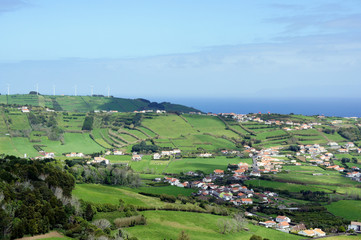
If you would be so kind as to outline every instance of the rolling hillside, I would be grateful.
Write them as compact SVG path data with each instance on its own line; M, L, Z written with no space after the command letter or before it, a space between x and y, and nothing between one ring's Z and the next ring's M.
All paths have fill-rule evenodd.
M151 102L145 99L130 99L113 97L95 96L53 96L47 95L25 94L17 94L15 95L0 95L0 104L14 105L22 105L46 107L59 111L84 112L88 112L98 110L103 110L108 111L113 110L121 112L130 112L144 110L160 110L184 112L198 112L199 110L179 104L172 104L168 102L157 103L155 102Z

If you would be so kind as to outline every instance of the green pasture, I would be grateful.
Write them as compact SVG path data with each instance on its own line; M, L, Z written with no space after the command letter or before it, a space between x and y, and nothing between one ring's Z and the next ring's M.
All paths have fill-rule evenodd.
M221 156L222 157L208 158L185 158L176 160L172 160L169 165L166 169L165 172L170 173L176 173L200 170L208 174L213 172L215 168L216 169L221 169L226 170L229 163L230 164L237 164L242 161L243 161L243 159L237 158L228 158Z
M225 125L219 118L214 116L194 115L192 115L186 114L182 116L187 120L190 125L200 133L210 133L214 135L221 136L225 135L224 136L236 138L240 138L241 137L237 134L229 130L226 130L226 126Z
M131 204L137 206L149 206L160 207L165 205L165 203L156 198L141 195L133 191L126 190L120 187L110 186L95 184L77 184L73 192L74 196L85 201L96 203L102 203L119 204L119 199L121 199L127 204Z
M21 113L20 111L18 112L12 112L8 114L7 115L11 122L10 127L10 129L15 130L31 129L30 128L29 122L27 116L27 114L25 113Z
M302 237L285 233L275 230L257 226L250 224L248 225L249 231L245 231L229 234L220 234L218 231L218 223L229 218L230 217L217 216L209 214L186 212L158 211L146 211L141 213L146 217L147 221L146 225L130 227L126 229L127 232L141 240L150 239L177 239L181 231L185 231L189 235L190 239L195 240L220 239L249 239L254 234L266 237L271 240L285 240L302 239Z
M180 117L174 114L170 114L166 115L159 115L153 116L152 120L147 118L142 121L143 125L149 128L159 135L165 138L173 137L179 137L183 135L184 136L190 134L194 134L197 132L191 126L191 125L186 122Z
M353 221L361 221L361 201L357 200L342 200L340 201L331 203L330 205L325 206L328 210L328 211L337 216L340 216L348 220Z
M180 195L189 196L194 192L198 191L197 190L190 188L183 188L175 186L165 186L153 187L143 186L145 187L133 188L124 188L126 189L137 193L141 192L157 194L166 194L176 196Z
M287 190L291 192L299 192L302 190L318 191L331 192L331 190L322 186L314 185L305 185L290 183L279 182L273 181L261 180L257 179L255 180L249 180L245 182L248 186L248 184L252 184L254 186L268 187L281 190Z

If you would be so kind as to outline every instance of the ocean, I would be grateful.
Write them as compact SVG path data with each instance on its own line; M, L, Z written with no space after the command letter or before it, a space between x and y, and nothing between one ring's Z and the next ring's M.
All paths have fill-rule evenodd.
M227 99L203 98L175 98L169 99L157 99L158 102L167 101L196 108L204 112L221 113L230 112L247 114L245 113L266 113L270 112L271 113L290 114L290 113L306 115L319 115L345 117L361 117L361 98L348 98L350 99L342 98L311 98L299 99L301 98L287 99L261 98L231 98Z

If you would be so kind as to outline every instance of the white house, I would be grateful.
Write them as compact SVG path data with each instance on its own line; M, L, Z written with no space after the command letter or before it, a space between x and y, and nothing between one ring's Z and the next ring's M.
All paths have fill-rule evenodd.
M140 155L136 154L132 156L132 160L134 161L138 161L142 160L142 157Z
M277 222L281 223L279 222L285 222L290 223L291 221L291 219L285 216L277 216L276 221Z
M113 154L116 155L124 155L124 153L123 152L119 150L115 150Z
M361 233L361 222L355 222L351 221L350 225L348 225L348 230L354 230L356 232Z

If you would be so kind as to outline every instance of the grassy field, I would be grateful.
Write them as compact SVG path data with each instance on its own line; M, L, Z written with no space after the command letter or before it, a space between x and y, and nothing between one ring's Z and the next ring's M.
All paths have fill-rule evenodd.
M169 165L166 169L165 172L170 173L176 173L200 170L204 172L209 174L209 173L213 172L214 169L221 169L226 170L228 164L237 164L240 162L245 160L238 158L214 157L216 158L185 158L171 161Z
M154 211L141 212L143 213L147 220L147 225L131 227L126 229L127 232L141 240L152 239L177 239L179 233L183 230L189 235L190 239L195 240L220 239L242 239L247 240L254 234L266 237L271 240L285 240L302 239L302 237L288 234L275 230L262 227L256 226L250 224L248 225L249 231L243 231L238 233L226 234L225 235L221 234L217 231L217 223L222 220L229 219L227 217L218 216L207 214L184 212Z
M361 221L361 201L353 200L342 200L340 201L331 203L331 204L326 206L327 209L332 213L337 216L340 216L351 221Z
M144 119L142 123L145 126L149 128L159 135L163 137L169 138L169 137L173 138L187 135L196 133L196 130L193 129L190 124L189 124L181 118L179 116L171 114L172 115L165 115L155 116L154 115L152 119Z
M361 239L361 236L359 235L357 236L335 236L323 238L323 239L328 240L357 240Z
M237 134L229 130L226 130L226 127L224 123L217 117L213 116L191 115L185 114L183 116L194 129L201 133L210 133L216 135L222 136L223 135L229 137L239 138L240 136Z
M329 192L333 191L329 189L322 186L316 185L305 185L290 183L286 183L273 181L261 180L249 180L245 182L247 183L245 184L251 184L254 186L270 187L276 189L283 190L287 190L291 192L300 192L301 190L320 191Z
M158 199L138 194L138 193L124 189L119 187L109 186L94 184L78 184L74 190L73 193L74 196L85 201L96 203L103 203L118 204L121 198L125 203L130 204L137 206L151 206L160 207L166 205Z
M189 196L194 192L196 192L196 190L195 189L187 188L182 188L174 186L162 186L160 187L149 187L129 188L124 188L127 190L135 192L142 192L158 194L166 194L176 196L180 195Z

